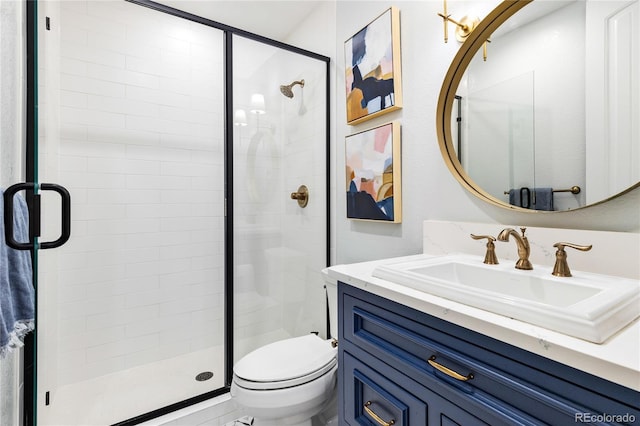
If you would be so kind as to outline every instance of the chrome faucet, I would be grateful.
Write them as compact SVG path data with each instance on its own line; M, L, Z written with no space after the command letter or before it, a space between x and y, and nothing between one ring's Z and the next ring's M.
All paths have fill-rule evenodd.
M512 228L507 228L501 231L497 238L498 241L508 242L511 235L515 238L517 246L518 260L516 263L515 268L525 270L532 270L533 266L529 260L530 250L530 246L527 238L525 235L526 228L520 228L522 235L521 237L517 231Z

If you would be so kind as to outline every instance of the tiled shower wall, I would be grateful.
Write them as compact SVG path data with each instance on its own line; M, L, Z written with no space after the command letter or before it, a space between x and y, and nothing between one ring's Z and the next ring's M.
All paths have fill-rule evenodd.
M41 130L47 160L42 181L56 181L68 188L72 195L72 239L57 253L59 268L56 276L44 276L42 282L52 284L44 297L47 338L57 358L57 384L78 381L222 344L223 332L223 242L224 238L222 32L125 2L101 1L60 1L59 20L53 19L48 37L60 36L60 61L41 64L50 77L52 68L59 67L59 81L46 80L45 103L53 102L59 95L60 121L44 118L50 127ZM59 141L50 123L59 123Z

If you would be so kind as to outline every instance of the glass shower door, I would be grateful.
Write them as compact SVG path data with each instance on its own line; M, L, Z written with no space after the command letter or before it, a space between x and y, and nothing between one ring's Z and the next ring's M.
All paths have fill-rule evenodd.
M37 404L39 425L86 425L113 424L224 387L224 134L223 33L219 30L123 1L74 1L39 2L38 42L40 115L39 126L39 166L41 182L58 182L71 192L72 237L64 247L39 254L38 365ZM50 239L59 231L58 198L44 195L43 239Z
M311 57L238 36L233 36L234 120L233 165L234 301L234 362L255 348L274 341L313 332L326 336L326 300L321 271L327 264L327 92L326 62ZM304 187L308 190L307 199L303 197Z
M22 63L24 36L21 30L21 24L24 20L25 11L21 2L0 2L0 186L1 192L15 183L24 181L24 118L21 98L23 91ZM22 415L21 408L24 401L21 394L24 378L20 373L23 361L23 349L17 349L0 357L0 425L12 425L19 424ZM13 324L5 324L4 312L5 300L1 300L0 305L2 326L13 326ZM0 294L4 295L4 289L0 289ZM4 198L0 196L0 204Z

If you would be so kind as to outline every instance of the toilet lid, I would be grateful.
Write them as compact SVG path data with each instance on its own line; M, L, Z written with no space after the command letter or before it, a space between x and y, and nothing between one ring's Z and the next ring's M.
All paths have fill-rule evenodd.
M234 374L243 381L256 382L274 382L287 381L307 376L332 365L336 360L337 349L332 346L330 340L324 340L313 334L303 336L275 342L259 348L245 356L234 366Z

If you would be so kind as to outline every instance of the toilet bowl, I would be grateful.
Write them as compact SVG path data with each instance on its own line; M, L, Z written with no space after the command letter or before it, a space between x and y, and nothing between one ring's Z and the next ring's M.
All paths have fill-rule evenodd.
M254 417L254 426L280 425L303 426L312 426L312 418L317 418L313 425L320 423L324 424L333 423L331 419L336 416L337 369L337 348L334 339L325 340L315 334L309 334L275 342L257 349L245 356L234 365L231 389L231 396L247 415ZM332 336L337 337L337 283L329 279L323 270L329 303L329 320Z

